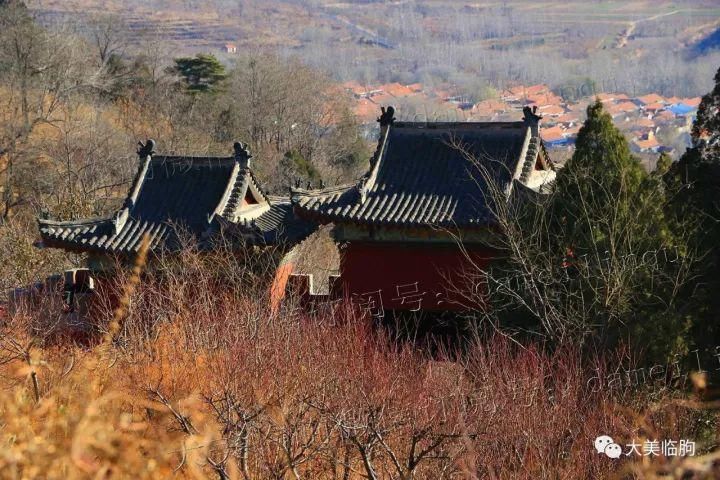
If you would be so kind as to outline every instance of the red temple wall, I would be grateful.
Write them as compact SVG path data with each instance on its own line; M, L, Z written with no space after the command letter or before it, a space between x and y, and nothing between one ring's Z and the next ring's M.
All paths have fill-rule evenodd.
M479 284L479 275L468 259L468 255L477 266L484 268L494 256L493 250L485 247L471 247L464 253L455 245L372 243L351 242L344 249L341 262L341 281L345 294L355 301L368 304L367 309L378 308L381 304L383 309L412 310L462 310L470 307L477 308L478 304L470 304L468 299L457 293L458 289L466 292Z

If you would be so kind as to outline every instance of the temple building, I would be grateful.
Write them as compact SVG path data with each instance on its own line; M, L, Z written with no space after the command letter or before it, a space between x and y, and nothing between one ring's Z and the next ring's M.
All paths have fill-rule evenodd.
M103 260L115 255L126 256L137 252L144 236L148 234L151 250L179 250L185 238L196 241L200 248L212 248L211 238L223 228L241 236L249 243L262 245L297 242L314 230L315 224L295 218L289 199L270 196L263 192L250 166L251 157L244 144L235 143L235 156L218 157L161 156L153 154L154 141L150 140L139 150L140 162L139 169L123 205L118 211L105 217L68 221L56 221L42 218L38 220L42 247L89 253L91 265L102 266Z
M251 156L245 145L236 142L234 155L227 157L156 156L152 139L140 146L138 171L122 207L106 217L69 221L38 219L42 247L88 253L88 270L66 272L64 288L87 293L94 275L110 272L116 258L131 260L147 234L152 251L171 252L181 250L189 238L202 250L211 250L220 232L234 244L278 247L286 254L277 268L271 291L271 308L276 309L289 289L318 301L347 298L368 309L375 317L383 317L386 311L454 311L478 308L478 303L469 303L465 292L478 292L477 272L499 255L490 240L499 227L494 213L499 204L543 194L552 184L556 175L540 136L540 116L526 106L522 122L395 122L393 107L381 110L379 141L367 172L355 183L325 188L291 188L289 197L270 196L262 190L251 168ZM322 225L331 232L333 251L340 265L319 268L326 278L314 279L306 262L324 263L319 258L303 258L302 242Z
M365 306L377 317L389 310L461 310L469 307L461 292L477 286L468 285L470 264L485 265L497 255L488 242L488 234L496 225L493 206L498 202L522 197L514 194L541 195L553 182L555 174L539 134L540 117L528 107L524 108L525 119L515 122L398 122L393 118L394 110L390 106L378 120L382 131L368 171L357 183L322 189L292 189L292 202L298 215L310 221L334 225L334 238L341 246L340 275L334 281L334 294L349 297Z
M37 245L42 248L57 248L88 255L88 269L66 272L65 288L87 289L88 278L112 270L116 258L132 261L145 236L149 237L151 252L171 252L179 250L190 240L201 250L211 250L219 233L226 234L237 245L277 246L289 249L312 233L317 227L316 223L295 216L289 197L276 197L265 194L251 168L251 156L245 144L234 144L234 155L227 157L200 157L156 155L154 151L155 141L149 140L139 148L139 168L122 207L110 215L104 217L67 221L59 221L42 218L38 219L41 240ZM78 281L83 284L73 287Z

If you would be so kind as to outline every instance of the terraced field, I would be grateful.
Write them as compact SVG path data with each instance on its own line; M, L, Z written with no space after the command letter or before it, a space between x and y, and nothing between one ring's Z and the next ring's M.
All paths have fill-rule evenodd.
M276 1L255 1L229 2L208 2L195 8L187 8L188 2L171 1L141 2L134 1L122 2L113 0L75 1L42 0L30 3L38 19L46 25L69 23L79 25L97 18L110 16L122 22L130 43L140 43L142 34L152 34L172 44L175 52L184 52L213 49L218 49L228 42L236 43L240 46L265 47L284 47L300 45L294 37L299 31L299 24L316 24L312 14L306 9ZM318 16L317 23L322 23L322 19Z
M662 0L656 1L564 2L519 0L500 2L475 2L460 0L438 0L382 2L343 2L300 0L211 0L206 2L170 0L144 2L137 0L36 0L28 2L44 22L77 21L89 16L112 14L124 19L133 31L142 30L158 31L166 38L191 47L209 45L230 41L260 45L297 46L303 43L301 39L308 29L321 30L327 28L334 32L333 41L361 34L372 35L382 31L392 34L406 19L406 27L419 16L429 33L439 36L452 34L464 25L477 26L499 14L508 13L514 30L506 35L490 35L491 38L555 33L561 43L574 34L579 38L596 37L598 47L614 44L618 48L631 46L640 24L661 26L658 37L667 37L667 25L673 25L673 38L682 41L694 40L720 26L720 7L711 0L673 2Z
M480 80L502 89L507 83L543 82L555 85L588 78L604 84L605 89L616 89L641 94L643 87L669 95L693 96L704 91L717 62L714 57L694 62L696 55L720 54L715 42L703 42L720 28L720 7L716 0L645 0L592 2L573 0L566 2L535 0L476 1L464 0L419 0L335 2L328 0L162 0L34 0L29 3L43 23L81 23L93 17L111 14L125 22L130 43L139 43L148 31L169 44L173 55L204 51L220 53L223 45L231 41L242 51L268 48L291 53L343 80L448 83L477 88Z

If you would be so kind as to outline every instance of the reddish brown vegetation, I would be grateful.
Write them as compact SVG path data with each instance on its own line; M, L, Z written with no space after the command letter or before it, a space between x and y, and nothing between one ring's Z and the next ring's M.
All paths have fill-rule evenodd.
M11 468L15 479L32 470L34 461L71 479L101 472L143 472L143 478L163 478L174 469L185 478L270 478L387 479L490 478L525 479L550 478L606 478L618 464L592 450L592 439L605 432L631 439L637 431L634 417L616 409L607 391L591 392L587 387L588 374L578 352L571 348L548 353L533 347L522 348L502 336L476 343L458 361L429 355L409 344L396 344L349 309L311 316L287 305L275 315L268 314L267 293L271 271L260 267L240 269L224 255L205 257L189 253L177 261L159 261L134 293L118 337L91 350L64 345L34 349L29 342L27 325L41 325L48 310L20 313L5 327L0 362L3 383L15 388L5 407L0 407L0 424L9 426L0 429L3 445L8 434L17 436L10 455L0 455L0 470ZM48 426L43 434L53 453L42 453L17 418L32 426ZM39 378L39 410L33 406L32 378ZM100 334L109 322L98 317L96 327ZM682 429L682 420L668 428Z

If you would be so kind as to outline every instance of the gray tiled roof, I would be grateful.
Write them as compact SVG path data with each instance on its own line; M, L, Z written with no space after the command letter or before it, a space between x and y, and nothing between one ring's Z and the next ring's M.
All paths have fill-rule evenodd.
M129 218L122 229L117 230L112 219L103 218L95 220L86 220L62 222L47 220L40 220L40 231L44 246L62 248L81 251L132 252L138 249L142 236L147 232L150 236L152 249L164 242L170 230L167 224L154 224Z
M239 237L256 244L295 244L303 240L317 229L317 224L306 220L295 215L292 204L287 198L277 197L269 197L270 203L270 208L257 218L250 220L245 220L235 223L223 221L222 230L234 237Z
M190 157L148 156L141 164L133 185L123 207L113 215L96 219L69 221L38 220L43 245L79 251L94 251L110 253L131 253L138 250L145 234L149 235L152 249L177 250L180 246L180 239L185 233L202 243L218 230L221 221L232 223L242 221L239 210L250 186L270 207L254 220L266 230L262 239L272 237L271 228L279 229L281 223L291 219L278 214L278 209L282 210L282 206L276 206L261 191L250 169L243 166L233 157Z
M515 176L520 162L533 162L525 148L533 138L529 127L523 122L451 123L422 123L396 122L383 130L370 170L358 184L317 190L293 190L292 200L302 214L324 221L410 226L429 225L445 226L454 225L461 226L484 225L492 222L491 203L487 179L491 178L502 191L507 191ZM531 153L537 155L536 147Z

